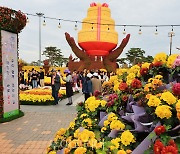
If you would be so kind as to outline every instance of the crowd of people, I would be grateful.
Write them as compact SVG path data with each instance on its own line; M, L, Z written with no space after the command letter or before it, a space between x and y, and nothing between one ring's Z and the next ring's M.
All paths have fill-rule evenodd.
M65 105L72 105L73 103L72 99L73 93L73 88L74 90L75 91L81 91L81 89L85 99L86 100L91 96L93 95L95 91L103 92L102 91L102 85L104 81L108 81L109 79L113 74L108 73L104 71L96 70L91 70L84 69L83 71L79 72L75 70L71 73L67 68L64 72L65 76L64 78L63 74L58 70L53 69L47 73L46 76L51 77L52 96L53 96L55 101L54 105L58 104L59 99L58 97L58 93L60 89L61 85L61 79L65 82L66 90L66 95L68 99L68 103ZM44 72L42 68L40 68L40 72L37 71L33 69L27 72L27 70L23 71L21 71L19 75L20 77L20 83L26 86L30 86L33 88L37 88L38 86L43 87L44 87L44 76L45 76Z
M44 87L44 78L45 74L44 73L43 68L40 68L40 71L36 71L34 68L31 70L23 70L19 72L20 86L21 89L26 89L30 86L33 88L31 89L35 88L39 87L37 86Z

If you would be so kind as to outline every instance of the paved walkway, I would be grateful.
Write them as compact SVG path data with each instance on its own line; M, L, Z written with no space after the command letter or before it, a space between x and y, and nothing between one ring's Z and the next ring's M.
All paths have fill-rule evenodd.
M64 105L66 104L68 100L66 99L60 101L58 105L54 106L37 106L23 105L22 104L21 109L25 114L25 116L23 117L7 123L0 124L0 154L45 154L47 146L50 144L53 139L56 132L62 127L68 127L70 121L73 120L76 115L76 104L84 100L82 93L80 93L73 96L73 100L74 104L72 106L68 106Z

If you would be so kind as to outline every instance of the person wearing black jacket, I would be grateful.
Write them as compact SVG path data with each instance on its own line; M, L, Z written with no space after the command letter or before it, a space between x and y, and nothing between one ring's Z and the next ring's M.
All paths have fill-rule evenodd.
M53 96L55 101L54 105L58 104L59 99L58 96L59 90L61 85L60 81L60 77L54 69L52 72L51 80L52 92L52 96Z
M85 80L83 86L83 93L85 97L85 102L91 95L92 97L92 83L91 79L92 75L91 73L88 73L85 78Z
M43 87L44 87L44 73L42 68L40 68L39 78L40 82L40 86Z

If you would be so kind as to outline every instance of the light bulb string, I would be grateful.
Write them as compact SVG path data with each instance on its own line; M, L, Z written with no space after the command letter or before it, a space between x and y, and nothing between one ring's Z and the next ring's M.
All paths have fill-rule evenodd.
M72 22L78 24L76 23L80 23L84 24L82 23L89 24L94 25L94 24L111 26L122 27L124 27L125 30L125 27L142 27L140 28L145 27L156 27L154 28L161 27L172 27L172 31L174 27L180 27L180 24L168 24L162 25L164 24L158 25L147 25L131 24L107 24L99 23L91 22L87 22L75 20L71 20L67 19L59 18L44 16L43 15L44 19L48 19L67 22ZM29 16L34 16L38 17L38 15L34 14L27 13L23 13Z

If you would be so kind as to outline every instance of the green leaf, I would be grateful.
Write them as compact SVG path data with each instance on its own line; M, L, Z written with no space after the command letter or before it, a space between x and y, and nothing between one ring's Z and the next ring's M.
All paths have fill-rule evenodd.
M113 106L113 110L116 111L117 111L117 106Z
M164 125L166 129L167 132L169 130L173 127L170 125Z
M160 136L161 140L164 145L167 145L170 139L170 138L171 137L167 136L166 132L165 134L163 134Z
M102 149L98 149L97 151L96 149L96 153L101 154L106 154L106 151Z
M145 151L144 150L144 154L152 154L152 149L149 149Z
M100 139L100 131L95 130L94 133L95 133L95 137L96 139Z

